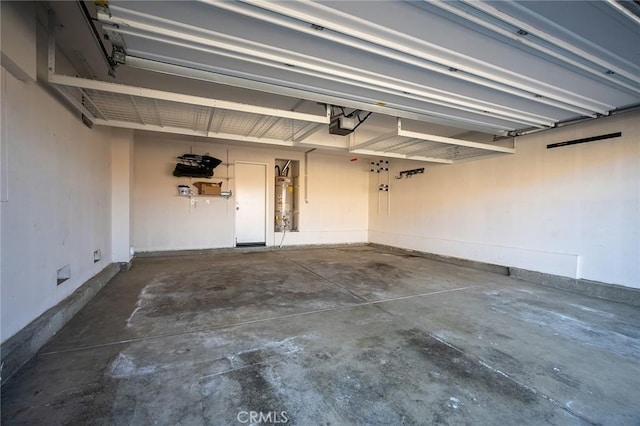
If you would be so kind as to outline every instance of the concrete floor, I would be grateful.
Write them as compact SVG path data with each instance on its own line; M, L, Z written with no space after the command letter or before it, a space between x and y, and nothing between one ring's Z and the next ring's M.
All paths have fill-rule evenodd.
M587 424L640 425L640 309L633 307L549 289L499 275L367 246L273 251L231 252L209 255L139 258L130 271L119 274L24 368L2 388L2 424L250 424L249 411L260 412L275 423L307 425L382 424L504 424Z

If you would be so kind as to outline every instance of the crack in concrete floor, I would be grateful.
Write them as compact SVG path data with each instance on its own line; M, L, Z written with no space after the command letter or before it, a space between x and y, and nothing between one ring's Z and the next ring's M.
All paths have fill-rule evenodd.
M236 424L239 409L288 410L288 424L467 424L637 424L640 420L640 404L633 396L640 387L638 336L631 331L640 326L640 313L637 308L539 287L499 275L369 247L347 247L274 252L154 258L135 260L133 270L120 274L43 349L40 354L2 388L2 421L9 424L32 423L47 419L54 423L87 421L97 423ZM590 329L600 330L588 338L576 338ZM625 349L613 335L625 337Z

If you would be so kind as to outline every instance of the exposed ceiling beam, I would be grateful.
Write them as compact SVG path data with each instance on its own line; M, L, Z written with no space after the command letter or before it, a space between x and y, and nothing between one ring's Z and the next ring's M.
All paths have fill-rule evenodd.
M628 8L622 5L620 1L614 0L606 0L608 4L638 25L640 25L640 16L634 13ZM626 1L625 4L634 9L640 13L640 6L637 5L637 1L636 3L630 1Z
M391 158L406 159L411 160L428 162L446 164L451 164L454 162L452 160L419 156L408 156L403 154L383 152L376 151L372 150L360 149L356 149L354 150L350 150L350 152L356 154L378 156Z
M308 23L312 23L359 40L364 40L397 51L403 52L422 59L443 65L451 69L455 69L534 94L556 100L604 115L611 107L577 93L572 92L560 87L534 79L487 62L461 54L389 28L379 25L334 9L328 5L311 2L304 2L304 10L297 8L298 4L291 2L271 2L263 0L245 0L246 3Z
M607 70L620 75L640 85L640 70L637 66L623 58L617 57L616 59L635 69L635 73L619 67L613 63L606 60L606 57L612 53L603 51L596 46L593 47L601 51L596 54L589 52L575 45L546 32L530 24L508 14L500 10L491 4L480 1L469 2L465 0L472 7L482 11L494 17L509 23L553 45L557 46L594 64L598 64L605 69L605 75ZM537 14L516 2L511 5L524 13L537 19L544 22L547 25L558 29L565 33L570 32L565 28L561 27L557 24L546 18ZM576 34L572 34L573 38L585 40ZM639 88L636 85L634 91L638 92ZM613 109L612 106L607 109Z
M235 77L221 72L209 71L181 65L169 64L159 60L153 60L132 56L127 56L127 65L135 68L221 84L300 98L327 104L337 105L416 120L457 127L462 129L502 135L506 135L508 131L514 131L516 127L501 125L494 122L468 119L432 111L421 110L400 105L390 104L380 105L376 99L368 98L349 98L347 93L329 92L321 93L317 90L309 91L295 86L292 82L276 81L258 81L257 77L246 75L242 77Z
M634 85L620 79L616 73L606 73L611 69L611 65L607 65L600 62L595 63L575 60L571 57L579 50L576 46L571 45L571 50L567 51L565 47L561 47L564 52L555 50L549 47L549 43L542 44L540 39L546 40L551 37L543 33L539 29L528 31L522 29L523 23L512 18L507 21L504 14L493 13L495 17L504 20L503 24L512 28L506 29L495 23L474 15L471 8L475 8L487 12L488 6L483 5L478 1L471 2L467 8L462 8L461 5L467 5L463 2L452 2L441 0L432 0L428 3L448 12L477 24L495 33L545 54L560 60L571 66L587 72L593 76L634 92L640 93L640 79L636 78L632 79ZM614 108L608 104L607 109Z
M425 133L410 131L402 129L401 119L398 119L398 128L397 135L412 138L428 141L441 143L451 145L460 146L479 149L483 150L499 152L512 154L515 153L515 148L511 148L464 140L439 136Z
M272 108L214 99L158 90L120 84L60 75L52 75L49 79L50 83L66 86L103 91L130 96L136 96L158 100L162 100L221 109L257 114L262 114L297 120L328 124L331 118L326 114L322 116Z
M410 82L403 79L377 73L372 71L334 62L309 55L300 54L284 49L177 22L170 22L162 18L144 16L145 21L154 21L154 25L136 20L110 17L101 12L100 19L113 25L111 31L220 56L236 59L258 65L318 78L332 82L338 80L349 85L442 106L494 118L510 120L525 126L542 127L549 127L553 125L554 119L514 108L461 95L436 88ZM128 10L128 14L138 14ZM114 6L115 11L122 9Z
M226 10L245 16L329 41L354 48L409 65L414 66L446 76L492 89L531 101L588 116L593 116L594 112L592 107L577 105L568 100L556 97L539 95L539 91L528 90L499 82L459 69L455 73L451 71L451 66L445 63L438 63L435 58L424 58L408 54L401 50L397 50L384 46L374 44L366 40L361 40L333 30L329 28L315 29L306 22L274 13L269 14L256 8L237 2L210 0L201 0L202 2L215 7Z
M287 146L294 146L293 141L284 141L276 139L247 137L247 136L225 133L219 133L211 131L203 131L180 127L166 126L162 127L157 125L143 124L125 121L115 120L109 120L95 119L93 124L113 127L128 128L128 129L152 131L175 134L204 137L227 140L257 143L270 145Z

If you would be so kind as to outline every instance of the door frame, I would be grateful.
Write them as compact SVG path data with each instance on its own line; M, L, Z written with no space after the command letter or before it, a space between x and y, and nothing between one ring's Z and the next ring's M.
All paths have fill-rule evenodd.
M268 237L269 211L269 194L268 190L269 186L268 184L269 178L268 167L268 163L263 162L251 161L237 160L233 162L234 168L234 195L233 240L233 247L237 247L237 220L236 212L237 194L237 185L238 179L237 164L258 165L264 166L265 172L265 186L264 188L265 198L264 202L265 208L264 239L265 247L268 246L267 235Z

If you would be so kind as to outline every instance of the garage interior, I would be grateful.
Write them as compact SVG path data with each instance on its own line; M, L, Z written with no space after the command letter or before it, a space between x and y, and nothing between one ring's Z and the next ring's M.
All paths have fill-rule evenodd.
M0 253L2 389L1 419L3 424L497 424L636 424L640 423L640 59L640 6L633 1L485 2L272 2L250 0L182 2L1 2Z

